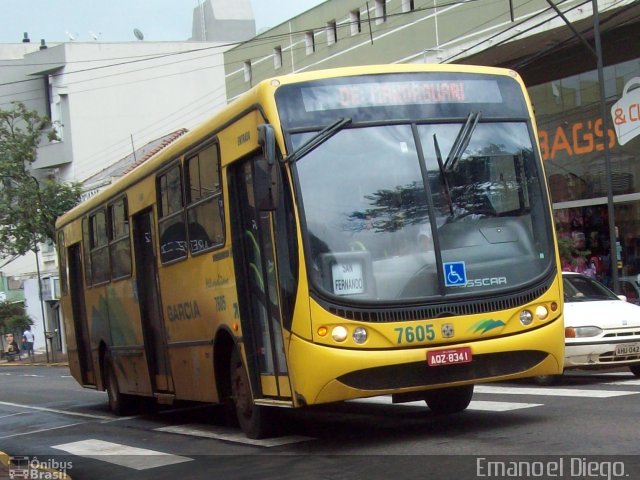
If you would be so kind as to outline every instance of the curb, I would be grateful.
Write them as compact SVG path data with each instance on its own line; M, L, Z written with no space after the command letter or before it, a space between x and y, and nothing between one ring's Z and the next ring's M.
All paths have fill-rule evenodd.
M0 364L0 368L5 367L15 367L22 366L31 367L36 366L57 367L64 366L68 367L69 366L68 362L47 363L45 362L26 363L26 362L5 362Z

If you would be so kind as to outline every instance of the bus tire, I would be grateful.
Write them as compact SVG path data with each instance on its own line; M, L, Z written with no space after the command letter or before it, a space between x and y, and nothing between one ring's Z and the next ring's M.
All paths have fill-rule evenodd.
M474 385L466 385L464 386L444 388L425 392L425 401L430 410L435 414L451 414L460 412L466 409L470 403L473 395Z
M637 364L629 366L629 370L633 373L634 376L639 377L640 377L640 364Z
M559 384L561 381L563 376L562 374L552 375L543 375L534 377L533 379L536 384L542 386L550 386Z
M122 416L127 414L131 411L132 400L131 396L121 393L112 360L107 358L104 365L106 382L106 388L108 396L109 409L117 416Z
M230 373L232 396L235 408L235 412L239 425L247 437L253 439L265 438L271 434L272 430L271 422L269 420L269 408L254 404L250 383L247 372L238 349L234 348L231 355L230 368Z

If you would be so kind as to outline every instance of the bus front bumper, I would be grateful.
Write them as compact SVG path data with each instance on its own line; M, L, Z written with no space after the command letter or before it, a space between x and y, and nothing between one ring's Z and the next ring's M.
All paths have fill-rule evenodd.
M410 348L375 350L334 348L313 343L292 335L289 352L292 385L296 404L309 405L395 393L404 393L444 387L538 376L560 374L563 369L564 347L564 333L562 317L546 325L515 336L501 337L472 342L429 348ZM427 362L428 350L450 349L470 346L473 356L471 362L451 365L429 366Z

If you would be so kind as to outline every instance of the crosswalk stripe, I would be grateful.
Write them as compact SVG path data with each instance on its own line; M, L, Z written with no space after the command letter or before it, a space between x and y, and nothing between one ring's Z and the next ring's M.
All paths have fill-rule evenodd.
M605 382L606 385L613 385L632 386L636 386L640 385L640 379L632 379L628 380L619 380L615 381Z
M194 460L192 458L124 445L95 439L86 440L52 446L52 448L65 451L71 454L103 461L137 470L145 470L153 468L186 462Z
M503 402L489 401L480 401L472 400L467 410L502 412L521 409L542 406L545 404L533 403Z
M573 389L565 388L517 387L492 386L485 385L476 385L474 389L474 393L506 395L524 395L547 396L577 397L604 398L637 394L640 392L624 391L602 390Z
M243 433L236 430L210 426L200 425L191 425L170 426L157 428L154 431L158 431L209 438L264 447L271 447L306 441L315 439L311 437L299 436L286 436L263 439L249 439Z
M467 410L484 411L507 411L534 407L543 406L543 404L535 403L502 402L492 401L482 401L472 400ZM352 400L349 402L376 404L393 404L391 397L387 396L377 396L379 397L374 397ZM400 405L406 405L424 408L426 405L424 401L416 401L401 403Z

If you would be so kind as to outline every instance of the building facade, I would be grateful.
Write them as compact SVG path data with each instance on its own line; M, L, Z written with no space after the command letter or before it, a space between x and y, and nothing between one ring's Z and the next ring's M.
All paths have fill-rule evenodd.
M192 41L158 42L143 41L141 33L137 42L31 42L27 32L22 43L0 45L0 108L9 110L16 101L52 120L50 128L55 128L59 139L50 142L44 130L33 169L34 176L86 183L89 195L98 186L98 178L104 183L123 173L107 170L120 160L144 153L149 146L175 132L193 128L226 103L223 52L235 43L255 36L255 23L249 0L236 0L234 10L223 0L205 0L193 10ZM38 262L43 288L43 309L40 305L38 288L25 292L27 312L37 323L36 338L43 339L46 331L51 337L53 348L64 349L57 299L57 259L53 244L40 245ZM37 283L36 259L32 253L22 257L0 259L0 270L6 275Z
M640 273L640 92L640 1L598 1L595 13L591 1L500 1L450 2L438 0L380 0L366 2L329 0L309 11L259 35L256 40L225 52L226 89L231 99L263 79L292 72L360 64L391 63L460 63L499 66L517 70L527 83L536 114L542 154L550 187L565 269L588 272L611 286L611 250L620 281L620 292L638 301L637 288L631 288ZM595 14L601 34L604 83L608 128L603 129L594 35ZM607 161L611 170L616 245L610 249ZM609 160L605 154L605 140L609 149Z

